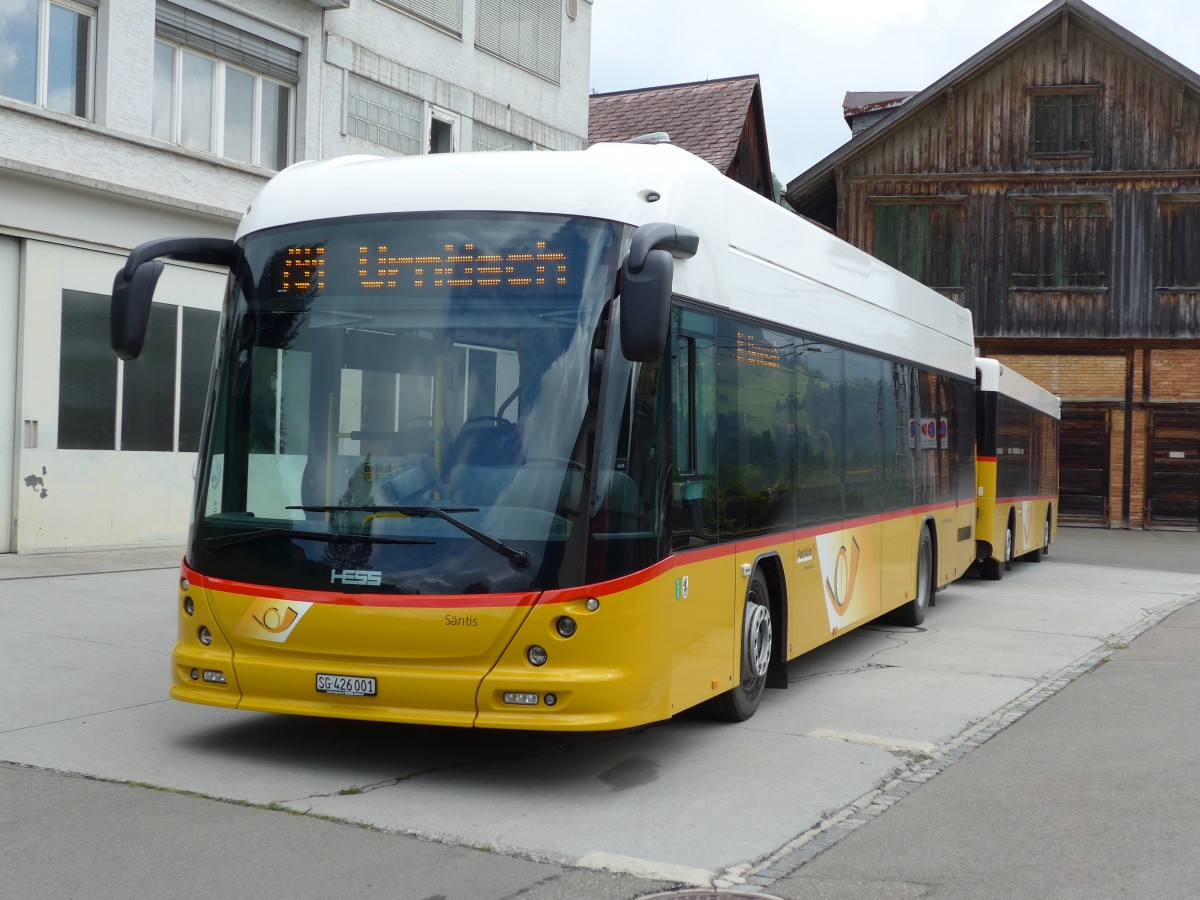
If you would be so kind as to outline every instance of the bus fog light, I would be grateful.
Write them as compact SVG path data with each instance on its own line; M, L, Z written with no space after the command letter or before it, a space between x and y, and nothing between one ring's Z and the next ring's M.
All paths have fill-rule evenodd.
M588 598L586 602L586 607L589 611L594 612L598 609L600 604L598 598Z
M192 616L194 613L194 602L190 595L184 598L183 609L188 616Z
M190 673L192 680L199 680L200 676L199 669L193 668Z
M206 646L211 645L213 638L209 629L205 626L201 626L198 631L198 638L201 644Z
M547 693L544 697L544 701L546 706L551 707L555 706L557 702L557 698L556 694L552 693Z
M556 620L556 630L559 635L564 638L570 638L577 632L577 624L574 619L567 616L562 616Z
M226 678L223 672L214 670L203 670L203 681L216 684L226 684Z
M540 646L534 645L527 649L527 658L529 663L536 667L544 666L548 660L548 655L546 650Z
M510 705L525 705L536 706L539 702L539 696L537 693L523 692L505 692L503 695L503 703Z

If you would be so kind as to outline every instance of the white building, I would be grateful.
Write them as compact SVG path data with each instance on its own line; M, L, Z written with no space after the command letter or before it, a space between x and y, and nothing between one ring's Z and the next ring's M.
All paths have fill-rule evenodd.
M248 203L273 172L294 161L364 153L380 155L518 148L579 149L586 145L591 0L10 0L0 5L0 553L183 543L190 510L193 466L225 275L198 266L170 265L159 286L144 355L133 363L120 363L108 347L108 294L129 249L144 240L177 235L231 236Z

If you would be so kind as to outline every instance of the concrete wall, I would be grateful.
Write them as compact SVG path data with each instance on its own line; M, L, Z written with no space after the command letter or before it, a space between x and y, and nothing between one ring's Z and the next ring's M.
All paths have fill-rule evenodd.
M193 453L57 449L62 292L67 289L106 295L129 249L145 240L176 235L232 236L243 213L272 172L151 138L155 0L124 0L102 4L97 17L94 115L84 120L0 96L0 553L182 543L191 506ZM469 150L475 119L549 149L577 149L586 143L591 2L579 2L577 18L562 17L561 78L556 84L474 48L474 0L464 0L462 37L454 36L376 0L351 0L349 8L324 11L306 0L174 0L177 4L300 51L300 76L295 88L294 161L354 153L387 154L387 149L343 134L345 74L351 71L411 94L424 102L426 129L431 110L455 119L459 149ZM170 266L155 299L182 306L218 309L224 292L224 274L193 266Z

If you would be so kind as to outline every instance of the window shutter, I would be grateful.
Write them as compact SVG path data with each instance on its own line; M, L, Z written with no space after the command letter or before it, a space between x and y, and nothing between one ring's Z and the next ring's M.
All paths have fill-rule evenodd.
M560 81L561 19L561 0L477 0L476 17L476 46L555 83Z
M163 39L279 80L295 84L299 79L299 53L258 36L163 0L156 4L156 36Z
M463 0L388 0L393 4L398 7L444 27L460 35L462 30L462 6Z

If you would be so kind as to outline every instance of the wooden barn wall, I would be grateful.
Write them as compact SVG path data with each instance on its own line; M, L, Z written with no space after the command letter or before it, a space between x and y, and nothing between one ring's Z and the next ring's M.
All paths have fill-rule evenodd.
M765 155L763 147L763 136L753 114L748 114L744 123L735 155L726 174L732 179L769 199L774 200L774 187L771 171L765 171L761 161Z
M872 202L882 198L940 197L964 204L962 290L943 292L972 309L978 335L1015 338L1154 339L1200 338L1200 291L1158 291L1155 244L1159 194L1200 193L1200 96L1119 43L1100 37L1072 18L1064 64L1059 26L1047 28L913 117L903 128L873 143L841 169L839 235L868 250L874 249ZM1013 199L1074 194L1103 201L1108 213L1108 274L1106 287L1073 291L1012 289L1008 247ZM1096 152L1087 158L1039 157L1029 155L1030 85L1100 84Z

